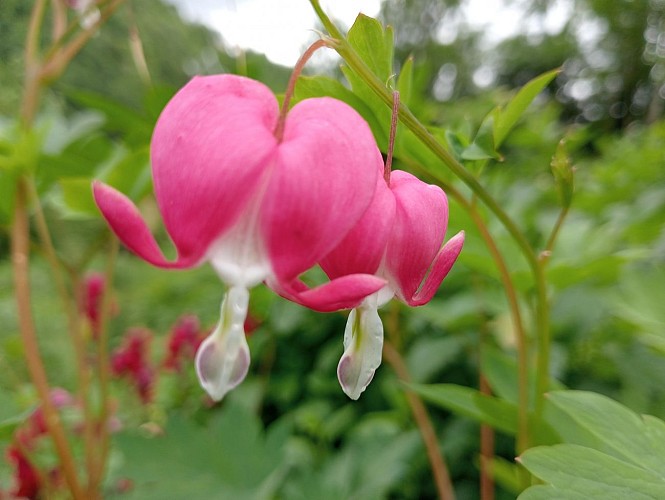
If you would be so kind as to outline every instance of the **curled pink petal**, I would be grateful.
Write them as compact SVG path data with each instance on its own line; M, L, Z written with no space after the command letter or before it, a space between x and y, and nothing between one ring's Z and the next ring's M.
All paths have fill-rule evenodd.
M417 292L441 247L446 233L448 217L448 205L445 193L437 186L426 184L412 175L402 171L393 171L391 178L391 189L396 199L396 214L391 236L386 249L384 265L397 296L403 301L408 303Z
M409 306L419 306L428 303L433 297L441 283L452 267L461 252L464 243L465 235L464 231L461 231L448 241L440 250L435 258L430 271L425 280L421 289L406 301Z
M202 251L187 255L180 255L176 261L167 261L135 205L124 195L116 190L96 180L93 184L93 195L96 203L102 214L112 229L127 248L148 262L158 267L171 268L183 268L190 267L196 264L202 256Z
M344 276L334 279L327 283L311 289L300 280L296 280L286 283L279 283L268 281L268 285L285 298L319 312L329 312L356 307L368 296L382 289L388 283L380 277L367 274L354 274Z

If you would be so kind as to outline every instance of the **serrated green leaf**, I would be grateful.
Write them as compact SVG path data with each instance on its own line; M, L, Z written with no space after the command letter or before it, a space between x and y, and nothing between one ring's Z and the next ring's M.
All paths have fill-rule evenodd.
M494 125L494 144L498 149L527 108L535 98L556 76L560 71L556 69L543 74L533 79L523 86L505 107L501 112L499 118Z
M628 408L605 396L596 393L583 391L556 391L548 394L549 402L568 414L582 429L597 439L597 449L626 461L661 474L665 471L665 448L662 443L653 440L653 433L663 432L663 427L655 424L652 416L648 421ZM557 426L556 422L552 422L553 426Z
M349 31L347 37L349 44L368 67L381 81L388 85L393 76L393 33L390 27L384 28L376 19L360 14ZM347 66L343 66L342 71L349 82L353 91L375 117L368 120L380 148L385 151L387 147L391 115L391 110L385 104L363 80Z
M590 448L571 444L562 444L553 446L532 448L526 451L518 460L535 476L552 485L558 496L542 496L529 498L569 498L569 492L591 498L622 500L627 498L638 500L655 500L665 498L665 481L663 477L653 472ZM549 490L545 492L538 492L539 496L553 491Z
M392 28L388 26L384 29L379 21L363 14L359 14L349 31L347 36L347 40L368 66L382 81L387 82L393 75L392 65L394 48L393 45L393 33Z
M238 406L226 406L222 412L211 418L207 426L200 426L191 420L185 420L174 415L170 417L167 427L162 435L150 438L132 433L123 433L114 438L123 458L121 466L115 473L117 477L129 478L133 483L133 488L127 498L153 499L176 498L227 498L252 499L273 498L289 465L285 457L285 445L289 432L289 425L279 422L270 427L265 436L259 419Z
M588 495L571 491L566 491L564 492L550 485L537 485L529 488L522 493L518 498L518 500L561 500L564 498L567 500L589 500Z

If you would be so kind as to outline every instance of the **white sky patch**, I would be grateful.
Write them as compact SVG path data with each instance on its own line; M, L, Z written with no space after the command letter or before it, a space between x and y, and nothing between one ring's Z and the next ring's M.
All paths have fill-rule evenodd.
M219 32L229 49L248 49L265 54L272 62L288 66L293 66L306 47L319 37L313 30L317 22L317 18L310 4L304 0L168 0L177 6L183 15L190 19L200 22ZM380 0L322 0L321 4L325 12L343 27L348 29L360 12L370 16L377 16L380 6Z

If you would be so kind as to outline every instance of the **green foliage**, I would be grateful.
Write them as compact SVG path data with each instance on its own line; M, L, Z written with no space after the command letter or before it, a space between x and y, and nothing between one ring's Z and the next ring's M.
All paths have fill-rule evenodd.
M652 416L641 416L609 398L590 392L565 391L551 393L548 400L569 419L552 418L552 425L557 427L565 443L550 447L536 447L523 454L519 460L527 469L550 485L533 487L519 497L528 499L601 497L606 498L661 498L665 493L665 477L662 472L665 461L665 452L660 444L665 438L665 422Z
M334 373L342 350L343 314L318 315L290 303L262 288L252 291L252 315L259 325L250 338L253 364L248 380L220 406L204 403L190 362L180 373L164 371L169 329L184 312L197 315L206 331L215 323L223 287L208 267L178 273L154 269L121 249L114 271L110 349L118 347L131 327L152 331L151 367L157 376L155 400L143 407L127 379L113 379L111 388L114 415L126 428L114 436L106 492L110 498L232 497L237 498L428 498L436 496L428 463L404 393L412 390L426 401L459 498L478 498L478 423L497 430L491 470L497 485L497 498L514 498L526 486L513 456L519 424L519 375L513 318L495 262L467 207L474 206L507 264L532 351L537 348L534 279L517 245L494 215L446 168L446 163L401 122L395 146L395 168L409 170L449 190L451 235L464 228L467 242L459 261L430 305L414 310L396 306L383 312L385 324L398 324L390 339L401 352L414 384L400 384L387 362L378 370L374 381L358 402L349 403L340 391ZM536 411L535 367L527 366L528 422L536 446L520 456L521 465L545 483L526 490L519 498L659 498L664 496L663 457L665 390L665 319L662 304L665 299L665 190L662 163L665 122L613 134L559 122L561 104L548 99L547 86L559 84L556 70L536 76L535 68L561 58L556 55L538 60L529 53L528 79L514 71L501 77L528 82L516 93L500 89L462 100L434 101L427 92L442 64L454 62L459 73L452 96L464 94L464 64L477 67L473 36L462 33L454 46L406 50L407 34L396 20L394 30L360 15L345 40L389 92L395 88L435 141L479 180L537 250L545 247L562 207L570 210L544 271L551 305L552 353L550 395L541 414ZM169 246L151 196L148 141L162 107L187 77L183 64L202 72L227 70L249 74L282 91L289 71L252 54L237 58L218 51L211 33L179 21L173 9L155 1L133 6L153 83L147 87L136 75L125 46L129 15L110 24L69 70L55 91L75 109L50 105L30 131L19 129L9 118L0 125L0 228L9 227L18 173L32 174L63 269L76 278L107 265L101 253L109 237L91 197L90 184L94 178L110 183L137 202L163 248ZM10 262L0 245L0 366L5 374L0 384L0 442L6 447L35 407L36 397L28 382L16 316ZM53 386L78 386L64 316L47 263L38 253L33 257L31 281L41 351ZM383 152L387 150L391 108L346 61L343 71L346 83L324 76L300 77L295 100L330 95L349 103L367 120ZM460 3L403 2L424 9L404 16L405 25ZM22 39L24 27L0 15L2 41ZM11 7L18 20L27 13L24 4L2 1L0 13ZM476 390L479 370L488 382L492 396ZM8 485L13 470L7 462L0 469L0 481ZM0 102L14 105L19 91L10 87ZM9 68L21 57L3 42ZM116 491L126 478L134 485L128 493ZM80 444L80 434L71 429L70 439ZM436 26L438 18L426 18L424 25ZM164 432L149 436L143 431L157 428ZM561 390L564 386L598 393Z

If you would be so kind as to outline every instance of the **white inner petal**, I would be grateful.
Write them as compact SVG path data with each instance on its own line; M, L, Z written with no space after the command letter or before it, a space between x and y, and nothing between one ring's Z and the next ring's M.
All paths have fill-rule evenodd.
M208 258L221 279L229 285L251 288L265 280L271 273L271 268L260 233L259 222L259 211L263 195L263 189L259 189L239 218L229 231L211 245L208 251Z
M232 287L228 291L222 303L220 320L215 330L206 338L197 351L195 363L198 377L202 386L214 400L218 401L222 399L226 393L238 385L245 377L248 371L250 360L249 348L245 337L244 324L248 308L249 291L241 287Z
M369 298L369 304L364 302L360 307L352 310L347 321L344 337L344 343L345 351L338 365L337 372L340 384L345 393L352 399L357 400L373 379L375 371L381 365L383 341L383 326L376 307L376 293Z

